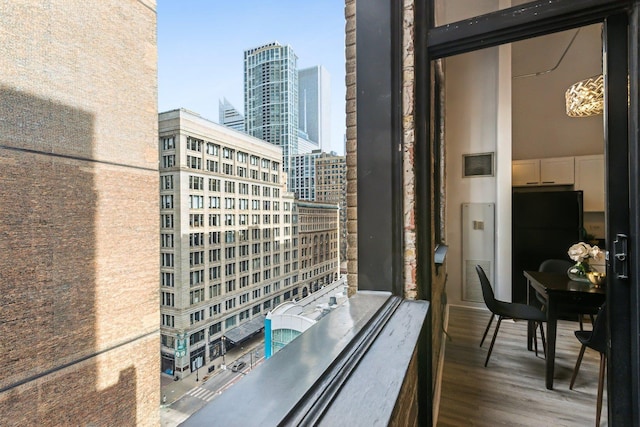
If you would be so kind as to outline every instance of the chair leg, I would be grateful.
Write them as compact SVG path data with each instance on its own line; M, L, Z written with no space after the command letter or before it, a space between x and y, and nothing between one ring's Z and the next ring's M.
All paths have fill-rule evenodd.
M492 312L488 323L483 335L480 345L481 348L484 342L491 325L494 318L494 314Z
M570 383L570 389L573 389L573 386L579 370L581 363L586 347L585 345L582 345L579 354L574 370Z
M546 342L543 325L543 322L539 322L541 323L538 323L540 329L541 339L543 347L543 350L545 358L546 360Z
M499 316L498 319L496 326L488 352L485 362L484 366L486 367L488 363L498 332L501 322L503 318L502 316Z
M578 317L580 330L582 331L584 330L583 321L583 314L579 314Z
M538 356L538 352L537 333L537 323L538 322L534 323L533 332L533 341L535 353L536 358Z
M600 366L598 387L597 402L596 425L597 427L601 426L600 425L601 414L602 408L603 386L605 377L606 359L606 355L600 352Z

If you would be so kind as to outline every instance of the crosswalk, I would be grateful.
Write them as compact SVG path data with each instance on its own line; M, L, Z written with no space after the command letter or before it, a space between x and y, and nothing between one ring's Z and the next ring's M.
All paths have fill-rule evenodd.
M217 392L200 387L194 387L186 393L187 395L206 401L210 401L215 397Z

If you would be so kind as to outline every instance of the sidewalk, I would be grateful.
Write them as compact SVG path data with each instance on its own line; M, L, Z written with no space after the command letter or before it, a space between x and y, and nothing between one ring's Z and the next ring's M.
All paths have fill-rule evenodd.
M167 407L184 396L189 391L195 387L199 386L212 376L218 374L221 370L221 366L223 361L223 357L219 357L198 369L198 376L199 381L196 381L196 374L195 372L185 376L176 382L172 376L161 372L161 407ZM227 366L229 367L237 360L247 355L251 352L258 346L264 343L264 334L261 333L247 341L228 350L224 358ZM209 373L208 371L209 367L215 365L215 370ZM249 357L246 361L248 366L250 362Z

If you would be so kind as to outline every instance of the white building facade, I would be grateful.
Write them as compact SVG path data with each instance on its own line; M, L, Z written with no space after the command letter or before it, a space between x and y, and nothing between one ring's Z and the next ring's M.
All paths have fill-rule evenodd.
M260 331L264 325L264 316L271 308L297 295L298 269L298 229L292 194L286 191L286 176L282 171L282 153L281 148L212 122L184 109L159 113L161 254L160 282L162 371L181 377L223 355L223 347L239 343Z

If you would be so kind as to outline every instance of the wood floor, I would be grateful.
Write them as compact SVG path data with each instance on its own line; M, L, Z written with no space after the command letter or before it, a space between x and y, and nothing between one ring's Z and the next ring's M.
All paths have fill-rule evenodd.
M526 347L526 322L503 321L487 368L483 366L495 324L495 320L482 349L479 343L489 318L489 311L453 306L449 308L447 332L451 339L446 339L441 393L437 426L595 426L596 403L599 361L599 355L594 351L587 349L573 390L569 390L569 384L580 346L573 333L579 327L577 321L559 321L558 328L555 367L554 390L545 389L545 362L541 352L538 357ZM601 425L607 426L607 396L605 384ZM585 329L590 329L591 325L586 320Z

